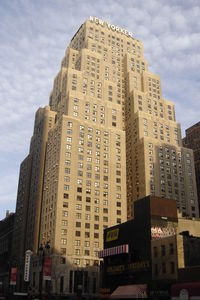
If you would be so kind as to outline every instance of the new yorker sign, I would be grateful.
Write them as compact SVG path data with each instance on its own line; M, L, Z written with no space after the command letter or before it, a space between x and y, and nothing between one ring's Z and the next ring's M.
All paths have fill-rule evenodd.
M132 32L130 32L120 27L114 25L102 20L95 17L90 16L90 21L98 25L101 25L102 27L106 27L111 30L114 31L121 33L127 36L128 37L132 37L133 39L133 35Z

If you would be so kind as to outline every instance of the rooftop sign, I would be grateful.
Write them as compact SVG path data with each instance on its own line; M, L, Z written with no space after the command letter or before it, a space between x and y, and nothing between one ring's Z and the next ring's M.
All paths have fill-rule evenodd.
M111 30L114 31L121 33L127 36L128 37L132 37L133 39L133 35L132 32L128 32L127 30L120 27L114 25L102 20L95 17L90 16L90 22L92 22L98 25L101 25L102 27L106 27Z

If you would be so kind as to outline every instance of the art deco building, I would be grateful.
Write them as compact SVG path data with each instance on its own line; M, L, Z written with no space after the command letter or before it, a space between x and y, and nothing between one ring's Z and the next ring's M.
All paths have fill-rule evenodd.
M77 293L80 286L83 294L95 294L98 288L98 251L103 248L103 229L133 218L133 202L149 194L162 197L176 199L179 210L184 214L198 217L196 189L192 151L181 147L181 138L180 125L176 123L173 103L162 98L160 77L148 71L147 63L143 56L143 47L141 41L136 40L128 31L95 18L90 18L79 29L72 39L62 61L61 68L55 79L48 106L37 111L34 132L31 142L29 158L31 166L28 198L28 206L25 250L29 248L36 254L40 244L50 241L53 264L52 282L57 289L56 274L60 274L58 284L62 293ZM84 273L79 271L84 267Z

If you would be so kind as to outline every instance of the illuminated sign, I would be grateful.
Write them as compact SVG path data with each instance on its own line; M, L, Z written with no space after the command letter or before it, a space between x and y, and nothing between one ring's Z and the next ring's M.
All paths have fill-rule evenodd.
M115 229L114 229L107 232L106 238L106 242L108 242L113 241L118 239L119 232L119 228Z
M109 23L109 22L104 21L95 17L90 16L90 21L94 23L103 27L106 27L111 30L114 31L118 32L127 36L128 37L132 37L133 39L133 35L132 32L127 31L127 30L122 28Z
M99 251L99 257L101 258L114 255L125 253L129 253L129 245L127 244L123 244L125 245L122 245L114 247L109 248Z
M151 227L151 235L152 239L159 239L168 237L176 235L176 232L174 227Z

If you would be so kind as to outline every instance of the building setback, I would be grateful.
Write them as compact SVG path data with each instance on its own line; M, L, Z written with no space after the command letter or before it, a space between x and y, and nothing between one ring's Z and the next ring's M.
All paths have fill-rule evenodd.
M26 231L25 250L31 249L36 257L40 244L45 245L49 240L53 262L52 277L53 292L68 294L82 293L95 296L98 292L99 270L98 250L103 249L103 230L133 217L133 201L149 195L175 199L181 213L191 216L198 216L197 200L192 150L183 148L181 144L180 125L175 122L174 103L163 99L161 91L161 84L159 76L148 71L147 63L143 56L143 43L135 39L130 32L91 16L79 29L72 39L62 61L60 70L55 79L48 106L39 109L36 114L34 131L25 167L20 173L18 203L23 203L27 209L25 216ZM34 258L32 285L37 293L40 279L37 259ZM25 196L20 194L23 182L28 189ZM18 213L16 219L20 218L20 209Z

